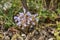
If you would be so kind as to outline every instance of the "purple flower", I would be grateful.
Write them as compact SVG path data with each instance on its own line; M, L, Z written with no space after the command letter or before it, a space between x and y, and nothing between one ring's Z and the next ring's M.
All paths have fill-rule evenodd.
M21 26L21 22L18 22L17 25L20 26Z
M14 19L17 25L20 26L26 27L30 25L30 24L35 25L37 23L34 23L39 21L38 17L37 19L38 14L36 14L32 15L29 11L26 13L22 13L24 12L20 13L19 11L19 16L14 16ZM34 21L35 20L37 21Z
M15 16L14 15L14 19L17 19L19 17Z
M16 17L18 18L16 20L20 21L21 20L20 17Z
M32 21L32 18L27 19L30 21Z
M24 13L21 13L19 12L20 17L24 16Z
M31 16L31 14L28 10L27 15L30 16Z
M35 22L32 22L32 25L35 25Z

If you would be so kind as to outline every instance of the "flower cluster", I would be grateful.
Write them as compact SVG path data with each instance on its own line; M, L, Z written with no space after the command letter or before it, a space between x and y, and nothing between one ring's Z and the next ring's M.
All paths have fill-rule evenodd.
M30 12L24 13L18 12L20 13L15 16L14 17L14 21L16 22L17 26L28 27L26 26L32 25L36 25L36 22L38 22L38 17L37 19L38 14L31 14Z

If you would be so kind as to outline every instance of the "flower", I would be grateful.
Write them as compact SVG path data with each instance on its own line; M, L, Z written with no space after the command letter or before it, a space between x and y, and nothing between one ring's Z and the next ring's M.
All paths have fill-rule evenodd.
M36 21L37 22L40 20L37 18L38 14L32 14L28 11L27 13L19 12L20 13L16 16L14 16L14 20L16 21L17 26L22 26L22 28L25 27L30 26L30 23L32 25L36 25Z
M17 25L20 26L21 26L21 22L18 22Z
M18 16L17 20L20 21L20 18Z
M32 21L32 18L28 18L29 21Z
M30 16L31 16L31 14L28 10L27 15Z
M32 22L32 25L35 25L35 22Z
M17 19L19 17L15 16L14 15L14 19Z
M19 12L20 17L23 17L25 15L23 13Z

